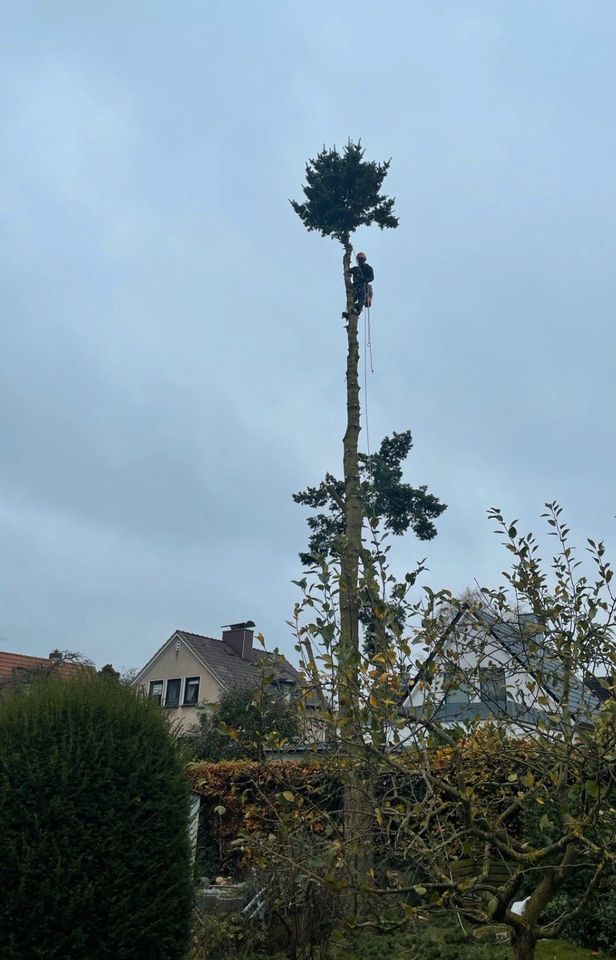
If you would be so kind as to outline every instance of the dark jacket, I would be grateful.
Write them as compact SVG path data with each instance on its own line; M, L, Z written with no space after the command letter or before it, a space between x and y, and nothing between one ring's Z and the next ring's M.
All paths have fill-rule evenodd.
M366 261L362 266L358 265L351 268L352 281L354 286L360 286L366 283L371 283L374 279L374 272L371 266Z

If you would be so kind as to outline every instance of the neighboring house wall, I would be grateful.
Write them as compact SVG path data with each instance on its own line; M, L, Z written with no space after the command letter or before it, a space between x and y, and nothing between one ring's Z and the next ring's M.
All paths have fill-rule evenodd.
M445 633L440 654L433 659L429 656L410 690L403 707L406 715L432 719L450 726L476 719L483 721L496 717L507 720L510 732L522 733L538 723L548 714L553 715L561 709L560 700L562 693L562 665L546 652L543 637L528 615L521 614L518 623L498 622L484 614L467 612L456 617L452 624L454 629ZM579 722L589 722L601 704L590 687L578 676L570 678L569 709ZM455 681L456 673L461 680L458 686Z
M556 705L550 698L548 706L538 704L538 696L545 696L545 691L537 685L530 673L521 668L508 652L491 643L488 651L473 649L474 641L479 645L480 638L466 635L465 642L472 648L460 652L449 660L439 660L433 681L428 688L419 683L411 691L405 705L407 713L418 712L438 713L439 720L445 724L454 724L474 718L485 720L500 714L520 717L521 722L535 722L540 713L548 709L554 710ZM454 677L458 667L463 681L457 687ZM450 645L453 650L457 645L453 640Z
M219 639L177 630L137 675L132 684L155 698L161 706L169 711L170 719L184 732L198 723L198 706L215 705L225 691L244 687L254 688L263 682L264 674L270 675L270 682L289 692L297 687L299 675L295 669L284 657L267 654L264 650L253 650L254 622L248 622L228 625Z
M152 684L162 682L161 705L168 711L170 719L182 731L186 731L196 724L198 716L197 705L218 703L223 688L208 670L187 647L183 641L172 637L169 642L154 659L137 679L136 684L147 694L152 693ZM187 680L198 679L199 684L196 704L186 704ZM175 699L173 695L177 686L168 682L179 680L179 706L169 706L167 702L170 698Z

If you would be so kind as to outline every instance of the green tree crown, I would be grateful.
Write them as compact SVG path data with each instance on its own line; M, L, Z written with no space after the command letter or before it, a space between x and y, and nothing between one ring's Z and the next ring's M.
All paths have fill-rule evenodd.
M303 203L291 200L291 205L309 231L316 230L324 236L330 236L344 243L348 241L349 235L361 226L368 226L375 222L380 228L397 228L399 221L393 212L395 199L382 196L380 192L391 162L366 162L360 140L356 143L349 139L341 154L336 147L324 148L314 159L310 159L306 166L306 182L303 189L306 199Z

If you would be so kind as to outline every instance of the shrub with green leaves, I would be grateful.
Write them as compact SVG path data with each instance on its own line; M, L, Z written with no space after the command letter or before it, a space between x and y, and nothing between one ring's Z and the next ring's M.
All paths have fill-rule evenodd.
M616 955L616 875L612 869L597 884L595 894L584 910L572 919L564 930L567 938L585 947L606 952L610 955ZM591 875L590 870L580 870L564 887L562 891L550 905L546 919L552 919L562 913L572 911L582 895Z
M238 687L224 692L218 703L210 709L200 711L198 728L185 736L186 745L196 759L214 762L237 759L263 759L266 749L275 749L298 740L300 735L299 709L296 703L288 702L283 695L270 684L264 683L256 687Z
M185 955L189 939L192 886L188 824L190 797L180 754L167 729L165 718L153 703L105 677L92 675L69 680L45 680L0 703L0 939L2 960L144 960L178 960Z
M249 920L237 912L220 915L200 912L196 910L193 934L193 947L188 960L277 960L279 953L272 947L270 932L266 931L262 923Z

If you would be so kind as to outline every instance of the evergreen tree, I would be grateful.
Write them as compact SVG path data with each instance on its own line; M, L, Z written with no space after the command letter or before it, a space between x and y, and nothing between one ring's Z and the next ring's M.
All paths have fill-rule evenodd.
M293 208L309 231L315 230L326 236L339 240L345 248L349 243L350 236L361 226L368 226L375 222L380 228L396 228L400 221L393 213L395 199L382 196L380 191L390 166L390 161L380 163L364 161L365 152L359 141L355 143L349 139L341 155L336 148L324 149L306 164L306 182L303 189L306 199L303 203L290 201Z
M189 795L182 762L163 715L149 699L86 670L83 675L64 680L52 678L36 682L0 702L0 936L3 960L181 960L187 950L192 900L191 862L188 835Z

